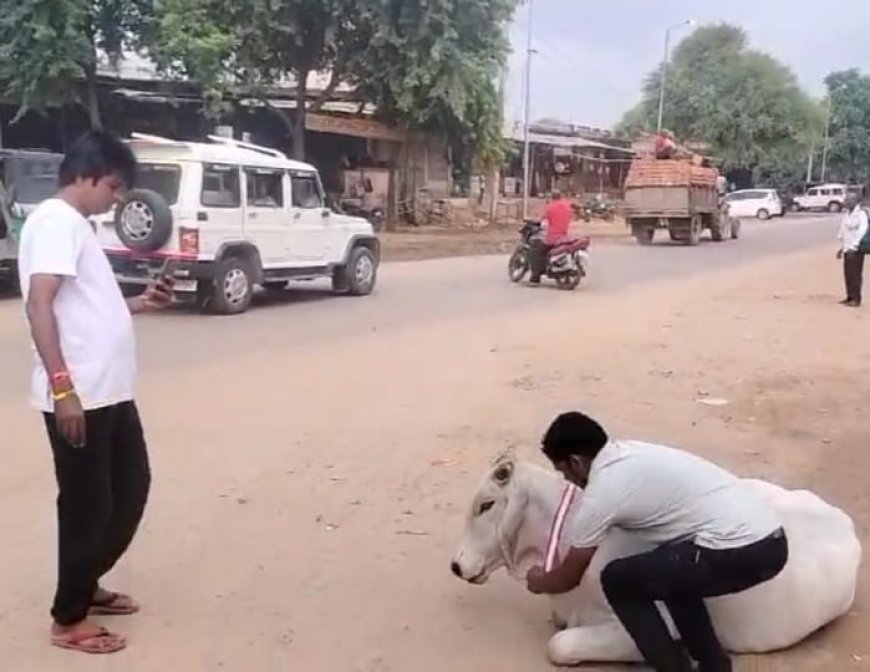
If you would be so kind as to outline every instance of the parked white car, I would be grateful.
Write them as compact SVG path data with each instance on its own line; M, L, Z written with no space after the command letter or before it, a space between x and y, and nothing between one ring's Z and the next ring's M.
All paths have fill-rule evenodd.
M726 196L725 200L729 207L729 214L734 217L741 218L757 218L761 220L767 220L773 217L783 216L784 212L783 204L776 190L770 189L746 189L732 192Z
M140 291L156 274L167 273L174 278L176 292L194 297L203 309L222 314L242 313L250 306L256 284L271 289L283 289L292 281L306 281L324 277L331 278L335 292L360 296L373 292L380 262L380 243L367 219L342 215L325 207L324 191L315 167L291 160L276 150L213 136L210 143L192 143L136 134L129 142L139 162L139 182L111 214L97 220L96 229L119 281L128 294Z
M845 184L824 184L809 189L804 195L796 196L793 200L792 209L799 211L809 210L826 211L833 213L837 213L842 210L846 196L850 189Z

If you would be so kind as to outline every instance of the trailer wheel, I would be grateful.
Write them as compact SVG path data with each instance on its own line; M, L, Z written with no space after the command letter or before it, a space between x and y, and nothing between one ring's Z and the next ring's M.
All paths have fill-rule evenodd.
M639 219L637 220L631 220L630 223L632 233L639 245L646 246L652 245L655 237L655 226L648 220Z

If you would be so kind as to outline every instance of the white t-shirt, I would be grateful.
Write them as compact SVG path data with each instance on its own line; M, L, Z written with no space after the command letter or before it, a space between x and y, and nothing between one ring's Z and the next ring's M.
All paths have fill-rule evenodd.
M712 549L738 548L760 541L780 528L781 524L772 508L743 481L729 472L695 455L672 448L636 441L610 442L593 461L588 484L577 513L565 534L575 548L591 548L599 546L610 526L623 529L656 546L681 541L691 541L701 547Z
M18 260L21 289L26 303L29 294L31 277L36 274L63 276L63 282L55 298L54 309L59 331L61 351L85 410L92 410L132 400L136 375L136 347L131 314L115 278L110 264L88 220L62 199L51 199L42 203L28 218L22 230ZM41 359L37 353L32 384L32 404L41 411L53 412L49 381Z
M847 212L843 217L839 231L838 238L842 243L842 249L845 251L857 251L861 242L868 230L868 213L861 207L856 207L851 212Z

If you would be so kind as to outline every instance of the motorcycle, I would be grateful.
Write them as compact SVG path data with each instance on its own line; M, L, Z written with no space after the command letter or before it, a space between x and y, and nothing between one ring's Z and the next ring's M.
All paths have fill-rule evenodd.
M591 245L591 239L587 237L576 239L566 239L557 244L549 251L544 275L555 280L560 289L575 290L588 274L588 251ZM512 282L520 283L531 271L530 257L533 244L543 236L542 225L538 220L526 219L520 231L521 241L511 256L509 262L509 277Z
M341 204L341 208L344 214L351 216L358 217L368 220L375 232L383 231L386 219L385 212L380 208L367 209L355 203L346 201Z
M615 208L612 203L599 199L590 199L585 205L585 211L595 218L601 219L608 222L613 221L616 213Z

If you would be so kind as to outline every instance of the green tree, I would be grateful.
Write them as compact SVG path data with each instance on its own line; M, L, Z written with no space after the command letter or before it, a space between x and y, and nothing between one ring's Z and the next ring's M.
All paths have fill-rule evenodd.
M854 69L833 73L826 78L825 82L828 89L828 100L825 104L826 110L830 105L830 134L827 178L846 182L870 184L870 77Z
M293 139L293 155L304 160L306 113L317 111L328 101L342 81L351 76L355 63L365 51L371 36L371 12L368 3L351 0L166 0L160 4L154 49L164 67L176 70L199 84L206 93L213 113L221 113L227 101L243 95L256 97L268 104L270 90L286 81L287 74L292 76L296 86L296 111L291 115L277 108L271 108L284 122ZM309 75L329 71L331 81L313 98L308 91Z
M498 164L503 158L503 103L497 89L496 81L508 55L507 26L518 3L513 0L380 0L375 32L365 59L360 61L356 79L361 91L377 105L384 115L415 128L446 134L457 157L473 155L481 166L487 168Z
M0 5L0 89L20 106L16 120L30 110L42 112L50 108L76 103L84 104L89 112L91 127L102 128L97 92L98 49L117 60L124 48L133 45L150 12L151 0L1 0Z
M705 143L726 169L739 168L752 169L759 180L788 182L796 179L803 169L811 146L820 139L823 122L820 108L800 88L792 72L767 54L748 48L746 35L742 29L726 24L699 28L677 47L669 64L665 100L664 124L682 140ZM627 133L655 129L661 77L657 70L646 77L641 104L626 114L618 130Z
M269 93L290 73L298 84L295 114L275 109L293 136L294 156L304 158L305 114L320 109L342 82L356 87L360 102L376 104L383 119L415 129L446 131L459 147L480 147L485 161L493 161L501 131L501 107L494 82L508 49L504 28L516 0L163 0L160 5L154 50L164 68L191 78L206 91L213 114L223 112L220 104L244 95L255 96L268 105ZM315 96L305 87L310 74L330 72L329 84Z

